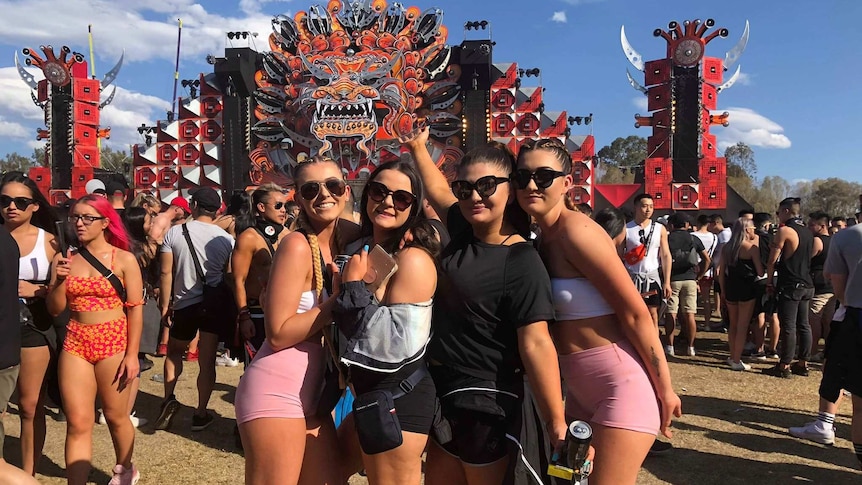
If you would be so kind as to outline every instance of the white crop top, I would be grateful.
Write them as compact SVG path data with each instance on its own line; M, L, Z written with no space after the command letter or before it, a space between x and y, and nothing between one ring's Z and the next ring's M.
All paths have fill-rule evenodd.
M36 281L47 281L49 278L49 271L50 261L48 260L45 248L45 231L39 227L36 242L34 248L30 253L19 258L19 280Z
M552 294L556 321L579 320L600 316L614 314L614 310L591 282L585 278L551 278Z

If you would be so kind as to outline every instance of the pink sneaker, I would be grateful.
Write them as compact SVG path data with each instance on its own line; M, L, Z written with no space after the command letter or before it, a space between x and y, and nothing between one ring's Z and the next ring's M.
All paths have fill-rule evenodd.
M140 474L133 463L129 468L124 468L121 464L117 464L113 469L113 477L108 483L108 485L136 485L140 479Z

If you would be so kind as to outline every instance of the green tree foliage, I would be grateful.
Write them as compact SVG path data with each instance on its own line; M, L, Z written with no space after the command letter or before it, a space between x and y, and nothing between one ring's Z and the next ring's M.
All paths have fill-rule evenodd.
M601 184L630 184L634 183L635 175L635 167L628 168L626 167L621 168L614 165L607 165L603 166L598 166L595 168L596 174L596 180Z
M757 172L757 167L753 150L749 146L742 142L738 143L727 148L724 153L727 163L727 173L728 177L748 177L755 180Z
M127 181L131 181L131 175L133 158L125 151L121 150L116 151L107 146L103 145L101 149L101 167L102 169L121 174L125 177Z
M632 135L625 138L619 137L612 141L610 145L604 147L597 153L600 163L620 167L635 167L643 163L647 156L647 142L646 138L636 136Z
M862 184L833 177L825 179L817 179L810 181L804 181L797 184L794 191L794 195L802 198L803 209L806 213L816 210L820 210L832 216L850 216L859 210L859 197L862 193Z
M29 169L35 165L33 158L22 155L16 152L13 152L6 155L4 158L0 159L0 173L5 173L11 171L21 171L26 173Z

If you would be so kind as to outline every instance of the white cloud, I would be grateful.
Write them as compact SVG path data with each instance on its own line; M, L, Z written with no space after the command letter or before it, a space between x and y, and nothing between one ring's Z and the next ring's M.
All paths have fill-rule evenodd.
M567 23L567 16L565 11L555 11L550 19L552 22L563 23Z
M127 63L155 59L174 60L176 54L177 18L183 19L181 58L202 60L208 53L220 53L225 45L227 31L251 31L261 34L256 41L257 50L268 50L267 37L271 31L271 15L262 13L260 9L263 4L278 0L240 0L240 15L228 17L208 12L202 5L191 0L152 0L145 2L134 0L35 0L24 2L2 0L0 4L3 14L3 27L0 31L0 43L18 47L28 45L35 47L49 39L61 39L73 46L87 46L87 26L92 23L97 52L102 59L99 65L114 62L125 48Z
M31 133L35 133L35 130L29 132L24 125L16 122L11 122L4 120L2 116L0 116L0 133L4 137L9 138L24 139L29 137Z
M632 98L632 104L638 109L640 114L644 114L644 115L648 113L648 100L645 95L642 95Z
M729 127L719 127L715 130L720 151L741 141L752 147L786 149L791 147L791 140L784 133L783 127L774 121L760 114L749 108L733 107L723 110L729 112Z
M743 71L740 71L740 74L736 82L737 84L745 86L749 86L753 84L753 80L751 75Z

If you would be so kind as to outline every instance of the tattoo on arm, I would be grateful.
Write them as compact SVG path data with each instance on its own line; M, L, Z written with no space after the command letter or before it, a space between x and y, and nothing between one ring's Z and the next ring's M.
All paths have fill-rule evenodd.
M657 376L660 376L660 372L659 361L654 348L650 347L651 354L650 361L654 368Z

